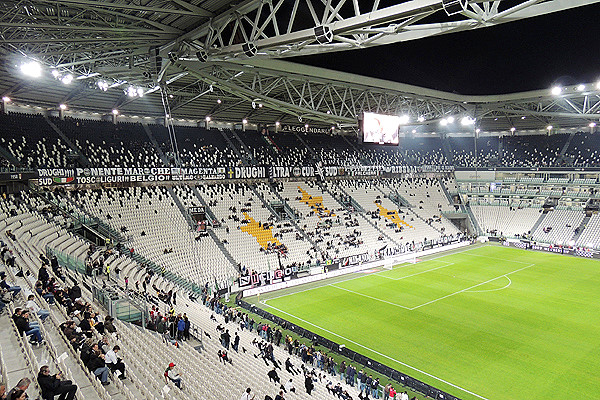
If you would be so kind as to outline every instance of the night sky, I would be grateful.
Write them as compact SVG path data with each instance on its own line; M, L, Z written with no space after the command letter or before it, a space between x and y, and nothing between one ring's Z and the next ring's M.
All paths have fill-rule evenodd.
M463 94L500 94L548 88L556 84L568 85L586 82L595 82L600 79L600 3L487 28L365 49L293 58L290 61L440 90Z

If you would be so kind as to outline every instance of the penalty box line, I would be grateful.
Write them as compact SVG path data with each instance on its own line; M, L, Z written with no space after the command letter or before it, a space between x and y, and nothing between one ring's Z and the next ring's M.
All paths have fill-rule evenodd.
M472 286L461 290L433 300L414 307L409 309L411 311L419 308L436 302L443 299L459 294L488 283L498 279L504 277L508 278L508 274L509 275L516 273L529 268L536 264L529 264L529 265L499 276L491 279Z
M347 342L355 345L389 360L397 363L405 367L443 383L483 400L490 400L486 398L441 378L393 358L387 355L363 345L350 339L301 318L272 306L267 304L266 301L261 301L262 304L290 317L321 330L339 338Z

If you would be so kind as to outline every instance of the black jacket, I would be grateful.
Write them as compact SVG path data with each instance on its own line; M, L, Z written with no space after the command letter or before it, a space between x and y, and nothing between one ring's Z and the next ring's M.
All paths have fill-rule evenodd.
M21 335L25 332L29 331L30 329L29 323L28 320L20 316L15 319L15 323L20 334Z
M93 354L92 355L88 363L88 367L91 371L95 371L98 367L99 368L105 367L105 361L97 355Z
M56 390L60 387L61 381L57 379L55 375L46 375L40 372L38 375L37 380L39 384L42 394L42 398L49 398L55 396Z

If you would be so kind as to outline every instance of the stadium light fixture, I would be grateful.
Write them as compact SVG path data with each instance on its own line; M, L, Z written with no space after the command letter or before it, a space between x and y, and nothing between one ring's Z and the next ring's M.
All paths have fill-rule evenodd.
M73 80L73 76L70 74L66 74L68 75L64 75L61 79L61 82L66 85L69 85Z
M515 127L511 127L510 130L513 134L516 130L516 128Z
M118 115L119 113L120 112L116 109L113 109L112 112L113 115Z
M555 95L560 95L562 92L562 88L559 86L554 86L551 91L552 94Z
M21 72L25 75L34 78L38 78L41 76L42 70L41 66L38 62L34 61L30 61L21 65L20 68Z
M281 125L279 121L276 121L275 124L275 126L279 127Z
M144 96L144 92L143 88L138 88L137 90L137 94L139 97L143 97Z
M217 104L221 104L222 102L222 100L221 99L217 99Z
M7 96L3 96L2 98L3 102L5 102L6 103L11 101L11 99Z
M244 125L248 123L248 121L245 117L242 121L242 122Z
M261 104L260 102L258 105L259 108L262 108L263 106L262 102Z
M478 135L481 131L481 129L477 128L476 131L476 132Z
M453 116L449 116L448 118L447 116L447 122L451 124L454 123L454 119L455 120Z
M412 132L412 134L416 134L417 130L416 132L416 129L413 129Z
M64 104L60 104L59 107L61 110L65 110L67 109L67 105L63 103Z
M440 125L443 126L447 126L448 124L448 120L445 118L440 120Z
M553 128L553 126L551 125L549 125L545 128L549 131L551 131Z
M585 90L585 88L586 88L584 84L580 84L576 87L577 91L581 91L580 92Z
M472 118L468 116L466 116L461 119L461 125L465 126L472 125L475 123L475 119Z
M596 127L596 123L594 122L590 122L589 125L590 128L592 128Z
M405 125L409 123L410 122L410 118L409 115L405 114L406 115L402 115L399 117L399 121L401 125Z
M307 130L309 128L309 124L305 124L304 126Z
M205 122L210 122L211 121L211 117L210 116L206 116L205 120L207 121Z
M421 123L425 121L425 117L423 116L419 116L417 120Z

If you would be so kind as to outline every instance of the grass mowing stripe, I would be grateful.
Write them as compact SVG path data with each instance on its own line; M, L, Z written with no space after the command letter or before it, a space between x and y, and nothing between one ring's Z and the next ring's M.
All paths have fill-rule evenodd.
M400 361L352 340L327 329L321 327L311 322L298 317L294 315L272 306L266 303L266 301L261 301L262 304L281 313L289 316L308 325L314 326L314 327L346 341L389 360L397 363L408 368L420 373L445 384L483 400L489 400L489 399L438 377Z

